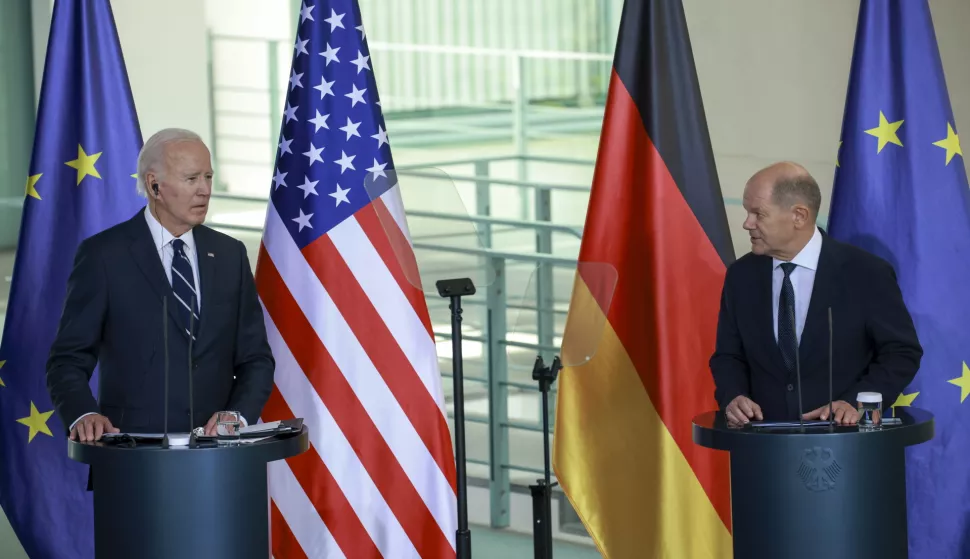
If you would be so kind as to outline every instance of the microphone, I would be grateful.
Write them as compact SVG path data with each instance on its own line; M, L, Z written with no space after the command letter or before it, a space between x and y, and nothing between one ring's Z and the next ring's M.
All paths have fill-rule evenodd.
M835 423L834 421L833 404L833 328L832 309L828 306L827 311L828 319L829 341L828 345L829 355L828 371L829 391L829 403L828 401L829 412L827 421L812 421L811 424L816 426L827 425L831 431ZM795 352L796 368L796 379L798 386L799 416L799 426L804 430L802 395L800 373L799 344L796 340Z
M190 423L190 433L183 433L169 434L168 429L169 401L169 353L167 313L168 303L167 296L163 296L163 340L164 362L164 432L161 447L164 448L189 446L191 449L196 443L195 436L192 432ZM189 355L189 389L190 411L190 422L193 422L192 411L192 404L193 392L191 378L192 343L193 339L190 331L188 347ZM190 326L194 315L190 311Z
M830 429L834 425L833 402L833 324L832 311L831 307L828 307L829 345L828 343L829 355L829 368L828 372L829 388L829 423Z
M192 293L189 322L188 359L188 366L187 373L188 381L189 413L190 423L189 427L190 437L190 447L195 447L196 443L196 435L194 432L194 422L193 377L192 373L193 359L193 342L195 337L194 330L194 320L196 305L196 296Z
M169 396L169 356L168 331L167 316L168 302L167 295L163 297L162 323L164 362L164 367L163 371L164 379L164 432L161 444L162 448L170 448L170 442L168 432L168 418Z
M797 335L797 323L795 317L795 313L792 313L792 328L796 338L795 350L796 372L796 379L798 395L798 408L799 424L800 428L804 429L802 390L800 374L800 363L799 350L800 340Z

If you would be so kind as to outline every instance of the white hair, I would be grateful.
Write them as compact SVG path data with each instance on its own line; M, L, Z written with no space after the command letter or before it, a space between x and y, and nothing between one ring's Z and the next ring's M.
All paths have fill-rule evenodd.
M199 135L189 130L177 128L167 128L157 132L146 141L139 153L137 161L137 192L141 195L147 197L146 175L150 172L161 173L164 162L164 149L167 144L182 141L203 141Z

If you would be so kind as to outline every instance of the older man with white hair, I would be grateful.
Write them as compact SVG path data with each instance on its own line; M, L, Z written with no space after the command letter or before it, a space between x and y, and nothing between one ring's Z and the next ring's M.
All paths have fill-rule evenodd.
M257 421L272 389L275 362L270 349L246 249L241 242L203 225L208 209L213 177L210 152L199 136L188 130L164 129L148 139L138 157L138 190L149 199L145 208L130 219L91 237L80 244L68 283L63 313L47 366L47 385L57 412L73 440L92 441L109 432L161 432L165 426L165 392L164 363L169 361L168 431L185 433L202 426L207 434L215 434L217 414L226 411L239 413L244 424ZM88 385L96 365L100 367L99 394L97 400ZM190 410L188 382L192 382L194 397Z

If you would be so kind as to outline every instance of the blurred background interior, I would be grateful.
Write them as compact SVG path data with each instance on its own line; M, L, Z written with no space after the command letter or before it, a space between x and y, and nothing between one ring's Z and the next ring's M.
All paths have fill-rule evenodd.
M424 280L469 274L478 284L478 295L465 300L464 340L470 517L476 556L531 556L531 508L528 485L542 474L540 401L530 370L537 353L551 358L562 334L592 178L622 0L360 0L389 139ZM198 131L213 151L216 186L207 223L245 241L254 265L263 225L300 3L292 0L112 0L143 137L173 125ZM823 224L835 166L858 7L855 0L683 0L718 172L738 256L748 251L740 199L745 180L756 170L776 160L797 160L810 170L823 188ZM10 284L53 0L3 0L0 4L0 294L0 332ZM963 61L970 50L970 1L930 0L957 126L970 120L970 67ZM566 500L557 492L553 511L556 557L599 557ZM446 397L451 404L450 318L447 301L429 292L427 298L438 343ZM5 520L0 516L0 557L24 557ZM416 197L408 193L431 185L438 195Z

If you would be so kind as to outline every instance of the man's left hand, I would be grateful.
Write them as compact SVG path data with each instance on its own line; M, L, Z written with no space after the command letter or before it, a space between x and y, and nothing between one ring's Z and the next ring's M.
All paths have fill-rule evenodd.
M832 402L832 409L835 423L842 425L853 425L858 422L860 415L856 408L852 406L848 403L840 400ZM828 420L829 416L829 404L825 405L803 415L803 418L807 420L815 419Z
M227 413L227 412L222 411L214 413L207 423L204 428L205 432L205 436L217 436L218 423L220 414ZM240 414L238 414L240 425L239 424L240 429L246 427L247 423L244 417Z
M219 413L218 411L217 413L213 414L205 426L205 436L213 436L217 435L217 425Z

